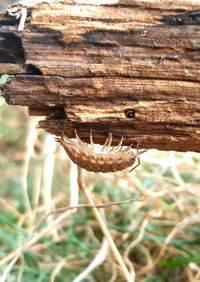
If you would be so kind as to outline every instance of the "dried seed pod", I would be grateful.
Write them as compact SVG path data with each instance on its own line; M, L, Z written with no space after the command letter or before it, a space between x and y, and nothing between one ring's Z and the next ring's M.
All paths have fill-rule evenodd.
M139 150L135 153L131 150L131 146L123 148L123 136L119 143L116 147L111 147L112 141L112 135L110 132L103 146L100 153L94 152L94 145L92 135L92 131L90 131L90 138L91 148L85 143L80 139L76 131L75 130L76 137L76 141L73 140L63 135L55 139L64 147L66 152L72 161L79 166L89 171L96 172L102 172L104 173L120 171L129 168L129 172L130 171L134 170L140 163L139 155L147 150Z

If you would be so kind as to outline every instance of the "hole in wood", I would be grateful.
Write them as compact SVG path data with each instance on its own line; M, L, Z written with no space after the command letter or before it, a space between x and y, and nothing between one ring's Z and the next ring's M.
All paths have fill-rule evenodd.
M26 66L27 73L31 75L42 75L42 73L39 68L38 68L31 64L30 64Z
M135 110L133 109L127 109L124 111L125 113L126 118L134 118L135 116Z

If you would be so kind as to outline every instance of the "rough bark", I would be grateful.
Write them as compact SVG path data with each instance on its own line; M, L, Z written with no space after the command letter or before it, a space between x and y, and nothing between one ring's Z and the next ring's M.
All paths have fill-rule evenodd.
M89 143L89 129L93 130L94 139L95 143L103 143L110 131L114 137L115 145L123 134L125 146L132 144L144 148L154 148L168 150L186 151L191 150L200 152L200 9L200 2L188 0L173 1L127 0L114 1L108 0L107 5L78 4L73 1L68 0L64 3L44 3L28 6L28 16L25 28L22 32L17 32L17 20L5 14L0 17L0 73L15 74L6 86L3 94L9 104L28 106L30 115L46 115L46 119L40 122L40 126L49 132L59 135L63 132L69 137L73 137L75 127L82 138Z

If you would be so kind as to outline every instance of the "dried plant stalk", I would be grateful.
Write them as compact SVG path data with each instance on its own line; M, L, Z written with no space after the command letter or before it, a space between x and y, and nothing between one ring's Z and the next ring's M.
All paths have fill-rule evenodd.
M103 218L100 213L96 207L91 195L85 187L83 182L82 175L82 170L79 166L78 168L78 184L80 189L84 196L87 203L91 205L91 208L94 216L101 230L106 238L115 257L117 262L118 262L125 277L127 282L134 282L135 280L130 273L120 254L118 249L115 244L111 235L105 223Z

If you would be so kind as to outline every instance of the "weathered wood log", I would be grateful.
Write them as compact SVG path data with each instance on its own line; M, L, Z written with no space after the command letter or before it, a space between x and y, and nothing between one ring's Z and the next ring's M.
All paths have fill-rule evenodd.
M17 31L18 20L6 14L0 15L0 73L8 73L14 76L4 89L3 94L9 104L28 106L30 115L43 115L48 117L40 123L40 127L54 134L59 135L63 132L69 137L73 137L75 127L81 138L89 143L89 131L93 130L94 139L95 143L103 143L110 131L114 137L115 145L123 135L125 145L138 145L143 148L152 148L183 151L191 150L200 152L200 2L188 0L173 1L137 0L107 0L107 5L91 5L95 1L83 0L72 1L68 0L63 3L43 3L27 6L20 4L10 7L13 16L13 7L19 12L26 7L28 15L24 30L20 32Z

